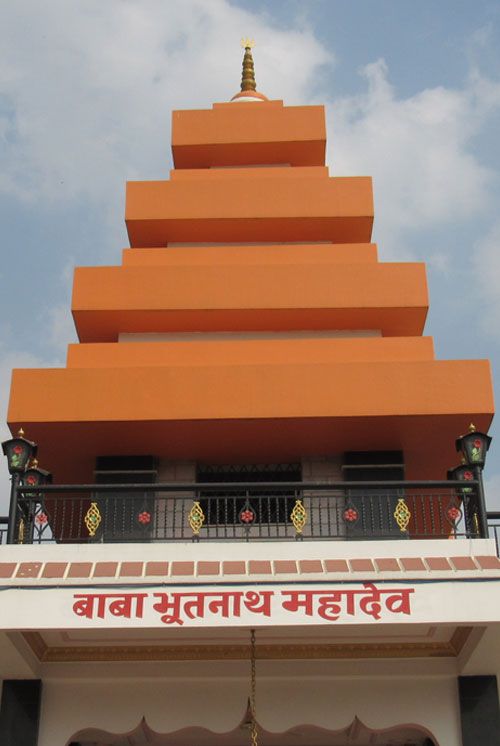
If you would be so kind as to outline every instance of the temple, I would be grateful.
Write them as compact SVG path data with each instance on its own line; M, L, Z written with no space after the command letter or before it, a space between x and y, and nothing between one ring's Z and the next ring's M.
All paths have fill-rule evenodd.
M0 743L4 746L123 746L127 744L261 746L478 746L497 746L500 724L497 678L500 673L500 562L490 530L482 476L494 407L489 363L484 360L438 360L424 329L428 306L425 266L416 262L380 262L372 239L373 211L372 181L368 176L331 176L325 162L325 114L322 106L288 106L257 91L250 40L245 41L241 90L229 101L205 110L172 112L172 168L168 180L128 182L125 211L129 242L118 266L77 267L74 276L72 310L79 342L69 345L65 369L14 369L8 417L13 438L3 445L12 478L10 511L0 551Z

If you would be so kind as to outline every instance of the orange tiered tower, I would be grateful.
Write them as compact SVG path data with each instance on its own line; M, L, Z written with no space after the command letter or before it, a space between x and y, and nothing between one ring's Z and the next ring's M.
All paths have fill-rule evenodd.
M172 142L174 166L169 180L128 183L126 217L131 248L124 249L121 267L78 267L74 279L73 312L80 343L69 347L67 369L14 370L9 419L13 431L21 425L38 444L42 460L60 482L91 481L96 457L103 454L155 454L161 458L231 463L271 463L356 450L402 449L408 479L444 478L446 468L455 462L454 439L473 421L480 430L488 430L494 405L487 361L435 361L431 339L422 335L428 305L424 266L419 263L380 263L371 237L373 214L371 179L367 177L329 177L325 162L325 127L323 106L285 107L280 100L268 100L256 90L250 47L246 46L242 90L231 103L215 104L211 110L173 112Z

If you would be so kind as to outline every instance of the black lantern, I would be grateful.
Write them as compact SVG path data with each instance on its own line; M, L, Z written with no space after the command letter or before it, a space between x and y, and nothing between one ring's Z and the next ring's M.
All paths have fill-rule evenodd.
M465 481L465 482L474 480L475 476L473 470L467 464L463 463L463 464L452 469L448 469L447 476L448 480L455 481ZM472 486L468 488L464 486L463 488L459 488L459 493L471 493L473 490Z
M37 445L23 437L25 433L20 429L17 437L13 438L2 443L3 453L7 458L9 473L12 475L18 475L24 473L29 461L37 454Z
M33 459L28 469L23 473L22 481L24 485L35 486L43 485L52 483L52 475L49 471L39 468L37 459Z
M482 469L484 466L486 458L486 454L489 448L492 438L484 433L477 432L475 426L471 423L468 434L459 437L456 441L456 447L457 451L461 452L465 461L465 465L472 467L476 466Z

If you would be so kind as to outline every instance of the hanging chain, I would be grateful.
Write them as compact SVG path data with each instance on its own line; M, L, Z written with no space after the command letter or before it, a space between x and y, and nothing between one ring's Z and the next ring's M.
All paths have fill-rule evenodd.
M258 746L258 738L256 718L256 666L255 643L255 631L253 628L251 631L251 693L250 697L251 713L251 729L250 733L252 746Z

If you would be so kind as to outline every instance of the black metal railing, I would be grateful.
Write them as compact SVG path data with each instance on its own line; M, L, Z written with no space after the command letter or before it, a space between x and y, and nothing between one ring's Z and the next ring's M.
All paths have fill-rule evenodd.
M496 543L497 555L500 556L500 511L489 511L487 514L487 519L489 535L490 538L494 538Z
M482 514L478 482L437 481L392 482L268 483L149 484L17 486L14 493L13 523L9 527L9 539L14 543L32 543L143 542L225 540L235 541L304 539L309 540L410 539L463 537L478 538L484 535L485 518Z

